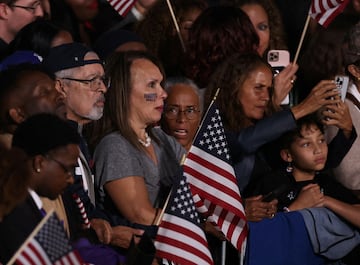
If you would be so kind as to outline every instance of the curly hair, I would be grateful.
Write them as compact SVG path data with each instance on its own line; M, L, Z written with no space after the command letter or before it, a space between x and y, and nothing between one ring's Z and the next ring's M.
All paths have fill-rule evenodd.
M207 89L205 97L205 106L209 105L211 100L215 95L219 87L220 89L219 93L216 99L216 103L222 116L224 125L226 129L236 132L240 131L240 130L253 124L253 121L249 120L245 115L241 104L238 99L239 92L244 82L252 72L261 66L268 67L271 72L271 66L255 52L247 54L235 54L223 62L214 73ZM270 113L272 109L271 102L269 102L267 113ZM272 95L273 91L270 91L270 98Z
M165 1L157 1L148 11L144 19L139 22L135 25L135 32L140 36L141 36L145 44L149 51L157 56L161 61L168 75L178 74L173 72L178 67L179 61L180 63L184 53L179 38L176 34L176 29L168 7ZM173 0L172 3L173 10L176 16L179 26L183 20L185 15L192 10L196 9L203 10L207 9L207 3L203 0Z
M287 49L286 36L282 19L280 12L273 0L228 0L224 1L230 5L235 6L240 8L245 5L260 5L264 9L268 16L269 21L270 35L270 41L269 45L268 50L275 49ZM266 52L264 54L266 57Z
M247 53L256 51L259 44L259 38L248 16L240 9L227 6L213 6L204 11L195 21L189 33L188 56L186 71L188 77L192 79L202 88L207 86L210 76L215 70L219 63L226 59L226 57L231 56L235 53Z

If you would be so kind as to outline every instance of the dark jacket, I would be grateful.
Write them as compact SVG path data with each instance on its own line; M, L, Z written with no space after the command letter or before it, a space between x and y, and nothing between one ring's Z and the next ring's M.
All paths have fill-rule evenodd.
M0 262L6 264L21 246L27 238L32 232L35 228L40 222L43 217L37 206L30 195L25 201L19 205L9 214L0 222Z

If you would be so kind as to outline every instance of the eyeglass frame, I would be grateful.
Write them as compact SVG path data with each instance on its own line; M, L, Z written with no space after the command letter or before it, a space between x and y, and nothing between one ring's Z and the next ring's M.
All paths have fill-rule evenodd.
M42 2L38 1L33 4L36 6L27 6L12 4L8 6L13 7L15 7L23 9L33 14L35 14L37 8L40 7L41 7L41 3Z
M186 107L184 110L181 110L180 107L176 106L173 106L169 105L171 106L166 106L164 110L164 116L170 120L176 120L180 113L184 113L184 115L188 120L192 120L196 119L196 116L192 117L194 118L189 118L188 115L190 110L194 112L194 114L196 113L200 113L200 110L193 106ZM177 109L176 115L174 112L173 114L175 115L172 117L168 117L170 116L166 115L173 112L168 112L168 108L170 107L176 109Z
M60 161L47 154L46 153L45 157L50 160L53 161L59 165L69 177L74 177L75 175L75 168L74 171L69 170L68 167L67 167Z
M106 88L109 88L111 83L111 82L110 78L103 76L101 77L96 77L89 79L81 79L69 77L63 77L60 79L70 80L68 81L73 81L81 83L85 85L88 85L91 91L98 91L99 89L99 85L96 89L92 88L93 85L92 85L95 80L98 80L103 83Z

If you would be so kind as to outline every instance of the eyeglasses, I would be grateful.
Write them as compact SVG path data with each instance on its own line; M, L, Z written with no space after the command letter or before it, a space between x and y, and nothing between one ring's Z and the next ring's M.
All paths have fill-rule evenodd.
M68 77L63 77L62 79L79 82L88 86L89 86L90 90L93 91L98 91L102 83L103 84L104 84L106 88L109 88L110 86L110 79L104 76L100 77L95 77L91 79L80 79Z
M198 118L198 116L199 112L201 111L194 107L187 107L186 109L182 110L180 110L180 108L176 106L167 106L165 109L164 113L165 117L171 120L174 119L176 119L180 113L184 113L185 117L189 120L192 120Z
M45 156L45 157L50 160L53 161L59 165L69 177L74 177L75 171L75 169L74 168L70 169L66 167L63 163L52 157L48 155Z
M33 14L35 14L37 8L40 7L41 9L41 4L40 2L36 2L31 6L30 6L14 5L16 4L12 5L9 6L13 7L20 8L24 9L29 12Z

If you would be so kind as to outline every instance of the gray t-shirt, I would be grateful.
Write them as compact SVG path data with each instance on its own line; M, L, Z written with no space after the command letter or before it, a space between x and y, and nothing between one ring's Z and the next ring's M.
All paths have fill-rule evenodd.
M131 145L123 136L116 132L111 133L105 136L96 147L94 155L95 165L95 184L98 196L97 201L100 207L104 209L112 215L115 214L121 215L117 211L111 199L103 188L107 182L131 176L143 176L148 192L150 202L155 206L161 207L161 205L155 205L157 199L162 200L165 195L159 193L161 186L171 186L173 179L181 173L180 166L180 162L182 157L186 151L173 137L167 135L159 128L152 128L153 132L160 141L160 145L152 141L157 158L158 164L156 165L145 153L140 151Z

